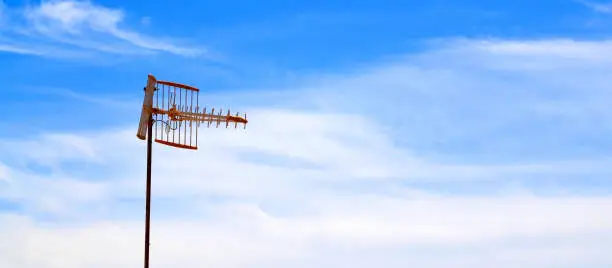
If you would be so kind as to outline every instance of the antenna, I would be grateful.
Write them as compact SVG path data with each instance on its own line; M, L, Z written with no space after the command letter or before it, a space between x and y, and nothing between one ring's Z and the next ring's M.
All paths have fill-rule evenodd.
M214 107L208 113L206 107L200 108L199 103L199 89L191 86L165 81L157 80L153 75L149 75L146 88L138 131L136 136L143 141L146 137L146 132L149 127L147 118L153 115L153 121L162 123L153 125L154 141L162 144L179 148L196 150L198 145L198 129L202 124L209 128L212 122L218 128L223 122L227 129L231 124L236 129L239 124L246 128L247 121L246 114L237 113L233 115L227 109L227 114L223 114L223 108L216 113Z
M202 124L209 128L213 123L217 129L223 122L227 129L231 124L236 128L242 124L246 130L247 119L245 114L236 113L232 116L229 110L224 115L221 108L217 114L212 107L208 113L206 107L200 108L199 103L199 88L173 82L157 80L153 75L149 74L148 76L138 128L136 136L142 140L147 140L147 168L145 222L145 240L144 267L149 268L150 222L151 182L152 141L169 146L185 149L198 150L198 129Z

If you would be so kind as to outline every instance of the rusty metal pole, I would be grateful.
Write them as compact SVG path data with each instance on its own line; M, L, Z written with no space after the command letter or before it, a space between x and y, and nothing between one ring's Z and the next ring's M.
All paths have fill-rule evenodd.
M147 154L146 193L146 199L145 212L146 216L145 223L145 238L144 261L144 268L149 268L149 256L150 234L150 218L151 196L151 174L152 152L152 134L153 122L154 124L152 113L149 117L149 122L147 142Z

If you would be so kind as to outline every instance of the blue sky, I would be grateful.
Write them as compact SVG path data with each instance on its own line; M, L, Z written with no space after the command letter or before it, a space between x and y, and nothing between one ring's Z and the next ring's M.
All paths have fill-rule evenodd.
M140 3L132 1L0 1L0 104L6 113L0 121L0 237L10 237L0 241L0 267L122 267L141 264L146 144L135 137L146 76L198 86L202 103L248 113L250 122L246 130L200 129L200 150L186 151L154 144L153 261L157 267L198 267L199 263L217 267L381 267L498 267L611 267L612 218L604 213L612 204L611 185L612 115L610 90L612 3L580 1L292 1L189 1Z

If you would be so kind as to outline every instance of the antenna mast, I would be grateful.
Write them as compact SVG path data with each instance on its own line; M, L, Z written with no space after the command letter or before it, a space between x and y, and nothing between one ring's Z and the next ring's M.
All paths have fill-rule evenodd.
M233 116L228 108L226 115L220 109L216 114L214 107L208 112L206 107L200 110L198 93L199 89L194 87L173 82L157 80L153 75L149 74L145 91L143 104L138 129L136 136L142 140L147 139L147 159L145 221L145 234L144 267L149 268L150 222L151 182L152 141L169 146L185 149L198 150L198 128L204 124L208 127L214 124L217 128L223 123L227 129L231 124L235 129L241 124L246 128L247 121L246 114L237 113Z

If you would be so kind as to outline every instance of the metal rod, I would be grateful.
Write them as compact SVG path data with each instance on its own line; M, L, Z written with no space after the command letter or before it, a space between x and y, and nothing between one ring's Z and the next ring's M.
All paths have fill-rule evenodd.
M145 212L146 216L145 223L145 238L144 261L144 268L149 268L149 256L150 234L150 220L151 186L151 174L152 152L152 129L154 121L152 115L150 113L148 125L149 124L147 140L147 156L146 189L146 199Z
M187 112L188 94L186 89L185 92L185 104L183 106L183 112ZM184 136L184 143L182 144L187 144L186 140L187 134L186 136L187 125L185 120L184 125L184 133L183 138Z
M181 108L182 96L183 88L179 88L179 103L177 109L180 111L182 111L182 106ZM178 128L178 142L180 145L181 141L181 121L179 121L177 122Z
M189 112L192 112L193 114L193 91L191 91L190 97L190 101L191 103L189 107ZM192 129L193 122L190 122L190 136L189 134L190 140L189 145L192 146L193 128ZM197 128L197 125L196 126Z
M196 148L198 145L198 130L200 121L196 121L196 131L195 140ZM199 94L196 94L196 112L199 113Z
M155 91L159 90L158 89L157 84L155 84L154 91L155 96L156 94L156 99L155 106L156 108L159 107L159 93ZM155 139L157 139L158 135L158 131L157 126L156 124L155 131ZM156 118L157 120L157 117Z
M178 127L178 125L177 121L173 121L172 136L172 142L175 143L175 140L176 132L175 132ZM173 92L172 97L173 95L172 104L172 108L176 108L176 98L177 96L176 87L173 87ZM180 135L180 132L179 133Z
M162 84L160 89L162 96L161 106L162 110L166 109L165 104L165 85ZM165 125L162 125L160 128L160 139L163 140L164 140L164 130ZM162 122L166 122L165 114L162 114L161 117ZM159 97L159 93L158 91L158 95Z

